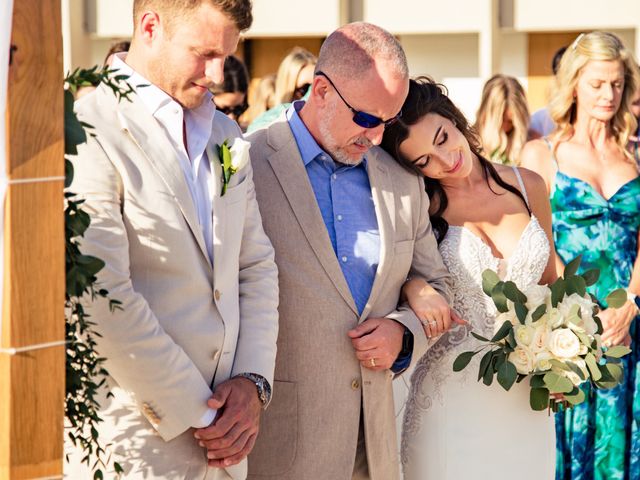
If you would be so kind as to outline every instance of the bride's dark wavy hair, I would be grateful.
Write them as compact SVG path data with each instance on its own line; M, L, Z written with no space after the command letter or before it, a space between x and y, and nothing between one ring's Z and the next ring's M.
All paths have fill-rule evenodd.
M400 154L400 145L409 137L409 127L417 123L427 114L436 114L451 121L454 125L463 135L469 144L471 152L477 156L482 167L484 177L490 189L489 177L495 181L498 185L519 197L531 214L523 195L517 188L509 184L502 179L492 164L481 153L481 145L479 137L461 112L448 97L446 87L435 82L429 77L422 76L410 80L409 92L402 108L402 115L399 120L385 129L381 147L385 150L406 168L424 177L426 191L435 210L430 216L431 222L438 242L442 241L448 230L449 225L442 216L448 205L448 200L445 190L438 181L424 176L418 167Z

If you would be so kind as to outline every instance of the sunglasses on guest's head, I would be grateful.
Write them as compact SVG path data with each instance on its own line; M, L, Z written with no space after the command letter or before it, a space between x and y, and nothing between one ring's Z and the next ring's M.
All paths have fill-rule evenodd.
M293 100L298 100L304 97L304 96L311 85L310 83L306 83L296 88L293 93Z
M319 71L315 73L327 79L336 92L345 104L351 111L353 114L353 122L364 128L375 128L382 124L387 127L395 123L402 115L401 111L394 117L385 121L378 117L365 112L359 111L355 109L346 101L330 78L322 71Z
M247 110L248 106L246 103L234 106L216 107L217 110L226 115L233 115L237 117L241 115Z

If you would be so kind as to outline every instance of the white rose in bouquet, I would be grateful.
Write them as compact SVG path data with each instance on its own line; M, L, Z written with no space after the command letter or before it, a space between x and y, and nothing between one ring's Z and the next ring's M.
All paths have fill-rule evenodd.
M514 310L510 308L507 312L501 313L497 316L494 325L494 334L498 332L498 331L506 321L510 322L515 326L520 324L518 320Z
M551 331L547 338L547 347L553 355L561 359L569 359L578 355L580 348L580 343L576 335L569 328L561 328Z
M537 322L537 326L535 329L533 337L530 345L530 349L536 354L540 352L546 351L547 347L546 344L548 335L550 332L548 325L544 322Z
M579 327L578 331L582 330L583 331L590 335L594 335L597 331L597 325L593 319L593 313L595 305L589 297L583 297L573 292L571 295L567 296L559 303L558 308L564 318L568 318L571 310L576 304L579 308L579 315L582 321L580 325L570 323L569 327L575 329Z
M533 327L526 325L519 325L515 327L515 338L518 345L529 346L534 338L535 329Z
M553 358L550 353L546 351L541 351L535 355L535 371L546 371L551 369L552 365L549 360Z
M535 356L528 347L519 345L517 345L513 352L509 354L508 359L516 368L517 372L526 375L532 372L534 365L535 360Z
M549 288L545 286L535 284L530 286L526 289L523 292L527 298L527 301L525 305L530 312L534 311L541 305L546 304L547 309L551 308L551 292Z
M551 308L546 315L546 321L551 329L554 329L564 325L564 318L561 312L556 308Z

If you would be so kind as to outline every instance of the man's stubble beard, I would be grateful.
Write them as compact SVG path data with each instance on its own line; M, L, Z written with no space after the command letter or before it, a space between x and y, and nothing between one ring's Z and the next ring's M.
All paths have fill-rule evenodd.
M364 154L359 156L358 158L354 158L347 153L343 147L338 147L337 142L331 131L331 126L333 125L336 114L336 105L334 104L327 110L325 115L320 118L319 125L319 130L322 137L321 140L324 147L334 160L344 164L354 166L360 164L364 158ZM357 142L367 146L369 149L374 145L365 137L359 137L352 142L353 143Z

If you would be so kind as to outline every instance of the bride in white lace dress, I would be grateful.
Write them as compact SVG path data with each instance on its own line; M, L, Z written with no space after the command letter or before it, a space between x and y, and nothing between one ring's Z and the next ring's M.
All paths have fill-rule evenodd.
M436 83L424 78L411 81L409 94L402 111L402 123L387 128L382 146L396 158L424 174L431 201L430 215L444 261L453 277L453 307L469 324L455 326L439 338L432 347L418 362L412 375L405 407L401 443L401 457L405 480L509 479L552 480L554 476L555 456L554 418L546 412L533 412L529 405L529 387L527 379L506 392L496 383L488 387L477 381L479 356L462 373L453 373L452 364L459 353L474 349L478 342L468 334L470 329L484 336L492 336L497 312L493 303L482 291L482 272L489 267L523 289L532 284L552 282L556 277L555 254L551 237L551 213L543 180L531 171L491 164L481 156L478 141L464 117ZM423 281L409 281L404 290L412 307L424 323L428 334L435 321L430 316L430 297L424 294Z

